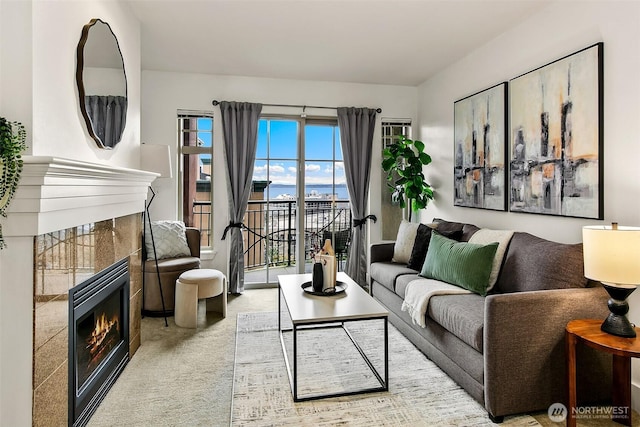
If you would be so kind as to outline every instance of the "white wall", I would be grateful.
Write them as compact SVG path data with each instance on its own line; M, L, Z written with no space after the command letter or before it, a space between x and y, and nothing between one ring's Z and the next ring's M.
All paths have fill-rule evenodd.
M140 24L128 10L128 6L110 0L74 1L24 1L1 1L0 29L0 116L22 122L27 128L28 154L57 157L122 167L138 168L139 162L140 94ZM33 279L33 237L7 238L8 248L0 251L0 393L0 426L31 426ZM120 42L129 83L129 105L126 128L122 142L113 150L100 150L89 136L80 112L75 77L76 60L75 54L82 28L92 18L100 18L109 23Z
M640 169L638 163L640 156L640 80L638 72L640 68L640 2L626 2L602 1L598 2L563 2L555 3L443 71L420 86L418 94L420 134L434 160L425 170L436 190L437 198L434 204L422 213L422 221L428 221L436 216L448 219L474 223L480 226L524 231L557 241L568 242L580 242L582 225L615 222L625 225L640 226ZM499 212L453 206L453 104L456 100L515 77L600 41L604 42L604 206L605 222L530 214ZM640 290L630 297L631 312L629 316L632 322L640 325ZM633 376L636 385L640 385L640 365L634 361ZM634 386L634 408L640 409L640 391Z
M303 81L157 72L145 70L142 74L142 142L147 143L170 145L174 159L173 170L177 172L177 139L176 114L178 109L214 111L214 201L214 260L207 262L210 266L227 272L227 243L220 240L224 228L228 223L228 216L226 178L219 108L211 105L212 100L244 101L274 104L297 104L301 105L379 107L383 110L378 118L407 118L415 120L416 104L416 89L411 87ZM177 173L173 179L157 179L153 184L157 194L152 206L152 219L178 219L177 184ZM380 135L375 134L373 165L379 165L381 161ZM380 215L379 191L373 191L369 212ZM263 107L263 113L300 114L300 109L279 109L272 107ZM369 222L372 240L379 240L381 225ZM380 169L373 167L371 187L380 186ZM335 115L335 111L306 109L308 115Z
M32 74L33 90L33 155L52 156L97 163L134 168L139 167L140 121L140 26L126 5L106 0L102 1L37 1L33 3L33 70ZM128 85L128 102L127 121L121 142L112 150L100 149L89 136L79 108L78 93L75 79L77 46L83 27L93 18L99 18L108 23L118 40L123 56Z
M30 77L30 72L32 64L32 23L31 19L32 7L31 2L10 2L2 1L0 7L0 115L11 121L18 121L24 124L28 133L27 138L30 147L31 135L32 85Z

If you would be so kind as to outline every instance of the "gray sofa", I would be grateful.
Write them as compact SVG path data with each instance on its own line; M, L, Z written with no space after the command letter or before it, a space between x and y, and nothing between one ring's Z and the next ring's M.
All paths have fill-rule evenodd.
M370 249L370 293L387 308L391 323L485 408L494 422L502 422L503 416L545 410L553 403L566 401L565 381L564 330L568 320L582 318L605 318L608 313L606 293L599 284L588 282L583 273L582 244L559 244L524 232L515 232L507 248L495 287L485 296L473 294L435 296L430 299L424 328L413 323L408 313L401 310L407 283L419 278L418 271L392 261L394 243L373 244ZM611 356L578 346L578 395L582 404L607 401L611 388ZM479 229L474 225L436 220L436 229L460 229L456 240L467 241Z

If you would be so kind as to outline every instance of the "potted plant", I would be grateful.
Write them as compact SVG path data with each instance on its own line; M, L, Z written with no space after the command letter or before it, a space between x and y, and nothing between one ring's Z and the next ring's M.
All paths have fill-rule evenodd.
M22 153L26 148L26 131L24 126L18 122L10 122L3 117L0 117L0 215L6 218L9 205L17 190L23 165L23 161L21 157ZM2 234L2 229L0 224L0 249L6 247Z
M424 152L425 144L418 140L414 141L403 135L398 137L397 141L383 151L382 169L387 173L387 184L392 192L392 202L399 204L401 208L405 208L408 204L410 208L409 219L411 219L411 212L425 208L434 196L433 188L426 181L423 171L423 167L431 163L432 159L428 154Z

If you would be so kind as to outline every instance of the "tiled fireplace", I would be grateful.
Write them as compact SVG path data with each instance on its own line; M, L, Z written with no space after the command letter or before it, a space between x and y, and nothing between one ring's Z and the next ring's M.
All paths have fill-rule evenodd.
M142 215L149 185L158 175L135 169L121 168L49 157L34 157L26 156L20 186L7 218L3 223L3 232L8 248L0 253L1 268L0 333L3 345L0 349L1 402L0 419L8 425L31 425L38 426L67 425L69 417L69 363L69 291L87 279L121 260L126 266L129 278L126 300L130 315L125 321L127 333L118 336L128 336L129 357L133 356L140 344L141 282L141 249Z
M128 326L129 357L133 356L140 344L140 321L142 285L140 257L141 214L131 215L82 225L37 236L35 240L34 292L33 409L33 426L67 425L68 409L74 405L68 390L74 386L70 382L68 357L70 330L70 294L81 284L123 259L129 278L127 286L128 296L129 318L127 322L119 321ZM78 376L83 384L90 372L83 376L81 371Z

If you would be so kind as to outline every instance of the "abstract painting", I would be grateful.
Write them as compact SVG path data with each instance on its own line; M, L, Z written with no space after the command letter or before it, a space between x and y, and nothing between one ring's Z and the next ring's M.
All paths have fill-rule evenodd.
M454 205L495 210L506 210L507 199L506 194L506 121L507 83L505 82L454 102Z
M602 95L603 43L598 43L511 80L509 85L510 115L510 211L598 219L603 219L603 169L602 165L603 123Z

